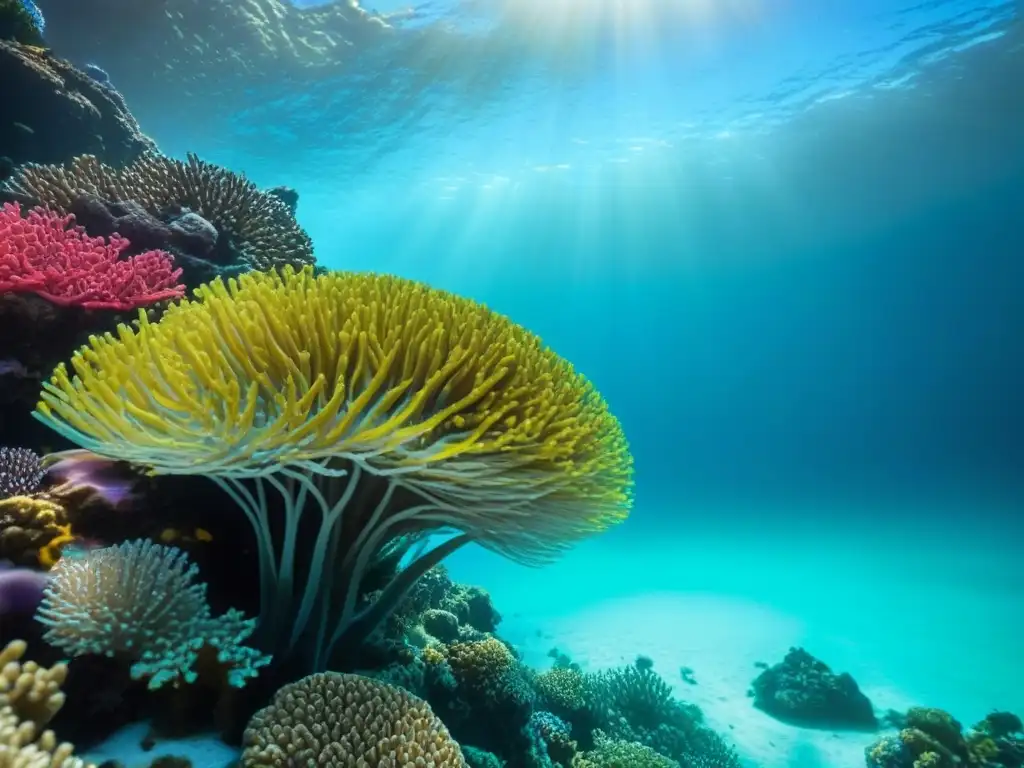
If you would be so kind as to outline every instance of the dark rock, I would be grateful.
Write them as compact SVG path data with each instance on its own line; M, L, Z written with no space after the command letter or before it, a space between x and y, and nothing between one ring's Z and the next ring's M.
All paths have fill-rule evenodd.
M217 243L218 237L218 232L214 225L198 214L189 211L171 222L169 226L174 245L192 256L199 258L205 258L212 252Z
M800 648L792 648L781 663L768 668L753 681L754 705L777 719L797 725L834 729L875 730L878 725L871 703L848 673L834 674L827 665Z
M2 85L3 116L0 120L0 156L6 156L15 166L27 163L66 163L77 155L92 154L111 165L126 165L144 152L156 150L155 143L144 135L118 92L43 49L0 39L0 81Z

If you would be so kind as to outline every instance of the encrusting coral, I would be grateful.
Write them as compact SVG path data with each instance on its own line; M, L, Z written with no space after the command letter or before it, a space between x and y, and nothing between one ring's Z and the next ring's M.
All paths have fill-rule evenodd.
M96 336L72 358L73 376L63 364L45 385L35 416L76 444L99 455L133 462L156 474L204 475L216 481L243 510L258 536L261 574L261 640L276 655L301 648L309 669L323 669L333 647L363 641L394 608L418 577L469 540L526 564L546 564L575 543L624 520L632 507L632 459L621 427L592 385L531 333L481 305L409 280L363 273L314 273L286 268L279 273L253 273L199 287L195 300L172 305L156 324L141 313L137 327L120 326L117 335ZM415 555L368 606L359 606L362 579L384 550ZM316 508L321 522L311 552L298 554L300 516ZM269 502L275 489L283 497L284 519L278 535L270 524ZM418 547L428 535L447 529L461 532L427 552Z
M147 153L126 168L115 168L104 164L92 155L79 156L68 166L28 164L20 167L6 185L9 192L19 198L65 212L72 212L80 198L87 196L105 202L130 202L140 205L150 214L157 216L190 212L208 221L224 239L223 248L237 250L250 268L265 269L287 265L300 266L313 263L312 242L296 221L290 208L276 195L261 191L249 180L224 168L200 160L191 153L185 163L156 153Z
M64 704L64 695L59 688L66 678L67 668L62 663L46 669L31 661L22 662L27 646L22 640L14 640L0 651L0 768L92 768L79 758L73 757L73 747L67 743L58 743L52 731L42 730Z
M459 746L427 704L401 688L362 676L337 673L321 673L309 676L279 690L269 706L255 714L244 734L242 768L282 768L300 765L329 765L335 768L354 768L361 766L460 768L466 764Z
M207 645L217 650L218 661L228 668L229 684L241 688L270 659L243 645L256 626L236 609L214 618L206 599L206 584L193 582L199 571L182 550L139 540L89 552L80 558L62 558L53 569L36 618L48 628L45 638L50 644L74 656L89 654L126 657L134 661L131 672L134 679L148 679L151 690L177 681L194 682L198 676L194 669L200 651Z

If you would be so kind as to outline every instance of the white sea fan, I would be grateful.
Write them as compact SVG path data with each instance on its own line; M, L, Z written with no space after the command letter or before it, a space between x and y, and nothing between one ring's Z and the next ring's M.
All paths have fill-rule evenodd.
M206 584L194 582L199 572L183 550L142 540L136 540L70 557L62 557L53 570L35 618L49 628L44 637L49 643L74 657L91 654L132 658L134 679L148 678L152 689L179 678L191 683L197 677L193 667L200 649L206 644L218 649L220 661L232 666L229 676L233 685L240 686L270 659L241 644L252 632L256 623L233 610L219 617L212 617L206 598Z

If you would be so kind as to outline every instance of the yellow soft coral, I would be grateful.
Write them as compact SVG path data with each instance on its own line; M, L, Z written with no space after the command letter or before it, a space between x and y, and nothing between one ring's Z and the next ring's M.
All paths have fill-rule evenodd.
M590 382L530 332L484 306L411 280L365 273L296 271L288 268L276 274L251 273L230 282L215 281L196 290L196 299L173 306L154 324L141 312L136 327L120 326L116 335L96 336L46 383L35 416L71 440L94 453L146 466L155 474L204 474L219 483L247 515L257 534L261 559L262 628L277 651L289 651L306 639L315 670L323 667L335 643L363 638L375 628L417 576L469 540L530 565L548 562L570 546L625 519L632 506L633 463L621 426ZM379 553L396 542L413 544L438 530L462 532L415 560L384 590L373 609L357 610L361 581ZM299 517L311 506L321 513L321 527L310 552L297 553ZM279 526L270 525L269 493L282 493L286 520ZM309 620L333 610L334 632L312 633Z
M57 664L47 670L32 661L22 661L28 645L22 640L13 640L0 651L0 707L10 707L21 720L31 722L40 727L46 725L63 705L65 698L60 688L67 676L66 664Z
M64 695L59 689L66 677L67 669L62 663L46 669L31 661L21 661L27 649L24 641L14 640L0 651L0 768L93 768L72 755L73 747L66 743L58 743L52 731L42 729L64 704Z
M22 565L42 564L48 568L53 562L47 562L52 554L49 550L56 546L59 554L59 546L70 531L65 508L57 501L42 495L9 497L0 501L0 559L7 559Z

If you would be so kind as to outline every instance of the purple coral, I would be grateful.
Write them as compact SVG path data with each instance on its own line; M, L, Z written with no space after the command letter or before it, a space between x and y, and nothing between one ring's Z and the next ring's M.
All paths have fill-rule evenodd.
M16 496L29 494L37 490L42 480L44 473L40 457L30 449L18 448L0 447L0 500Z

